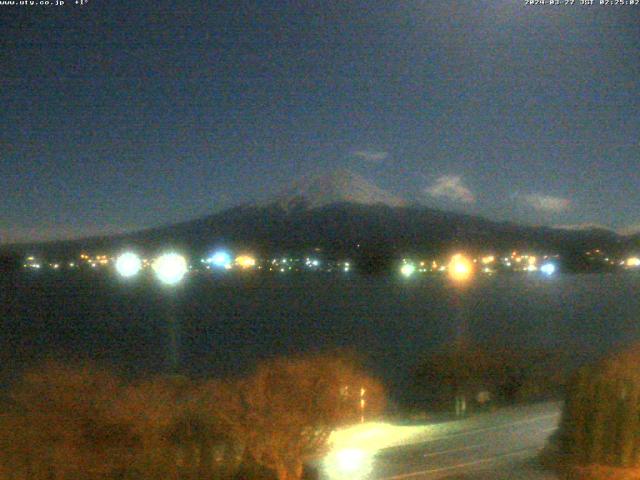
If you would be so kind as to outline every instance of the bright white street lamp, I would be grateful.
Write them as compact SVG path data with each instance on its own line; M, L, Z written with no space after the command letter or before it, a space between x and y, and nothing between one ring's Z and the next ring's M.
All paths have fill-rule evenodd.
M156 259L153 264L153 269L159 281L167 285L175 285L181 281L186 273L187 273L188 267L185 257L177 253L165 253Z
M116 270L120 276L125 278L129 278L134 276L138 274L142 267L142 262L138 255L131 252L127 252L122 254L117 258L115 266Z
M232 264L232 256L227 252L222 250L216 252L210 257L207 259L207 263L216 267L219 268L229 269Z
M405 277L409 277L414 274L414 273L416 269L415 265L411 263L406 263L404 264L403 264L400 270L401 274Z
M544 263L540 268L540 269L545 275L549 276L554 274L556 270L556 268L555 264L551 263Z

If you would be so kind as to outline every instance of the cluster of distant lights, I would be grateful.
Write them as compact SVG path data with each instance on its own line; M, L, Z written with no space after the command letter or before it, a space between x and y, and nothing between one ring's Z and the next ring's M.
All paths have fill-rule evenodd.
M162 283L168 285L174 285L180 282L189 270L188 262L183 255L173 252L168 252L157 257L153 262L151 266L158 280ZM137 276L146 264L148 260L144 260L136 254L132 252L125 252L118 256L115 260L114 264L116 272L122 277L127 279ZM97 256L93 259L85 254L81 254L81 260L86 262L94 268L100 265L107 265L110 261L106 255ZM28 263L23 266L40 270L42 265L36 261L34 257L31 256L27 258ZM56 263L49 265L56 270L60 268L60 263ZM77 266L75 262L70 262L68 267L73 268Z
M179 283L189 271L189 265L187 259L181 254L174 252L169 252L159 256L152 262L151 266L156 277L160 282L166 285L175 285ZM242 254L237 256L233 260L230 253L225 251L219 251L214 253L204 261L207 265L226 270L231 269L234 264L242 269L250 269L255 267L257 262L255 257L247 254ZM126 252L117 257L115 264L116 271L124 278L130 278L135 276L143 269L143 260L136 254L132 252Z
M159 256L152 262L151 266L157 279L162 283L166 285L173 285L177 284L182 280L189 270L189 265L187 259L181 254L174 252L169 252ZM255 257L247 254L242 254L237 256L233 260L230 253L225 251L219 251L214 253L204 261L207 265L226 270L231 269L234 264L242 269L250 269L255 267L257 262ZM122 254L116 259L115 264L116 271L124 278L130 278L135 276L143 269L143 261L138 255L132 252L127 252Z
M46 264L38 260L33 256L26 257L26 263L23 264L23 267L38 270L46 266L54 270L58 270L66 267L71 268L76 268L83 264L87 264L93 268L102 267L108 265L110 261L107 255L99 255L92 257L86 254L81 254L79 262L72 261L67 263L59 262L53 262Z
M405 258L399 267L399 273L406 278L413 277L416 273L433 272L445 272L453 280L457 282L465 281L478 271L487 274L497 273L493 264L500 262L503 267L524 272L539 272L547 276L552 276L558 272L557 262L547 256L542 257L542 263L538 266L538 257L531 255L520 255L514 251L511 255L499 258L492 255L471 259L463 254L453 255L447 263L440 264L434 260L428 265L423 261L415 263ZM134 277L142 269L150 266L163 283L172 283L172 275L165 276L162 272L173 270L177 272L183 270L180 280L189 269L187 259L176 252L165 253L154 260L143 259L133 252L126 252L116 258L115 262L106 255L89 256L81 253L79 262L60 263L62 262L44 263L29 255L23 267L38 270L47 266L51 269L58 270L66 267L75 269L84 264L94 268L106 266L113 263L117 272L124 278ZM208 269L225 270L240 269L238 270L263 269L262 265L258 266L258 261L255 256L244 253L234 255L226 250L217 250L201 261ZM321 270L321 260L311 257L300 259L285 258L271 260L264 268L269 271L286 272L299 268L295 265L302 265L309 270ZM632 256L617 263L622 267L628 269L640 269L640 257ZM338 270L349 272L352 268L351 262L345 261L337 263Z
M255 256L247 253L234 254L229 250L220 249L212 253L207 257L199 260L205 269L222 271L227 270L250 270L255 269L279 272L298 271L302 269L312 271L337 270L348 272L352 271L352 263L348 261L341 261L334 264L330 262L326 264L316 257L307 257L303 259L283 257L271 260L267 263L259 262ZM85 266L94 268L101 267L111 264L123 277L128 278L137 274L139 270L153 266L157 260L151 260L143 258L132 252L126 252L115 258L110 258L106 255L100 255L93 257L83 253L78 262L44 264L32 256L27 257L26 262L22 267L36 270L48 266L55 270L65 267L73 269Z
M485 256L479 259L471 259L463 254L457 253L451 257L446 265L439 265L435 260L431 264L431 271L446 272L451 280L457 283L461 283L470 279L476 271L476 264L480 263L482 272L490 274L496 272L489 266L496 261L496 257L492 255ZM543 263L538 267L537 262L537 257L528 255L518 256L515 251L511 257L506 257L502 260L505 266L510 267L515 263L522 264L521 271L530 272L540 272L546 276L550 276L556 273L558 269L556 264L552 261L548 260ZM429 271L426 267L425 262L421 262L417 265L409 260L404 259L401 264L399 270L401 275L406 278L411 277L418 272L424 272ZM636 259L639 261L634 266L640 266L640 259Z
M200 261L205 264L207 269L226 270L230 270L235 267L242 270L246 270L255 268L267 270L271 272L281 272L281 273L298 270L298 265L304 264L304 268L308 270L320 270L323 264L318 258L306 257L303 263L302 259L287 258L287 257L272 259L264 265L260 264L255 257L247 254L241 254L235 257L229 252L224 250L220 250L215 252L207 258ZM339 262L339 268L346 272L351 271L351 262Z
M257 265L257 261L254 256L246 254L241 254L233 258L231 253L226 251L221 250L215 252L207 258L202 260L202 263L206 264L210 268L214 268L224 270L229 270L236 266L242 269L249 269L253 268Z
M246 270L255 268L262 269L263 265L258 265L258 261L254 256L247 254L241 254L235 257L229 252L224 250L220 250L215 252L207 258L202 260L202 263L206 265L208 269L229 270L235 267ZM294 269L295 260L291 258L284 258L280 259L273 259L265 266L270 271L278 271L282 272L289 271ZM306 257L304 262L306 269L315 270L319 268L321 264L320 259L314 258ZM345 262L347 272L350 266L349 262Z
M471 278L474 272L474 264L469 258L462 254L454 254L451 258L446 266L443 265L438 267L437 262L432 262L432 268L436 269L439 271L446 271L451 279L457 282L463 282ZM426 271L423 268L419 269L415 264L405 259L400 268L400 274L406 278L412 277L417 271ZM421 262L420 266L424 266L424 262Z

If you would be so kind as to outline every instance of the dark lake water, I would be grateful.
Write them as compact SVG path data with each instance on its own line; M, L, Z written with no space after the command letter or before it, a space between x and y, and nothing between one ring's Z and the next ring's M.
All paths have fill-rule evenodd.
M275 276L214 277L194 274L174 293L144 278L125 283L105 273L54 273L38 272L0 278L0 371L3 383L27 366L48 356L63 359L87 358L137 374L167 370L168 363L168 320L173 314L181 326L181 362L183 369L195 375L206 374L218 375L238 373L252 366L260 357L334 347L354 347L368 358L371 367L396 393L400 390L410 368L422 354L454 339L462 319L466 324L466 335L473 340L519 346L556 348L577 354L595 355L620 344L640 339L640 276L631 274L592 275L560 275L549 279L534 275L507 275L479 278L463 292L455 289L442 277L422 277L408 280L391 277L365 277L354 275L307 274Z

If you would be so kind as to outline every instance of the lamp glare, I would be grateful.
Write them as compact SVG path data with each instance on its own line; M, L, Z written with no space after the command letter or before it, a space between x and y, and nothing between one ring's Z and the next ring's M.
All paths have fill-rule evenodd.
M122 254L117 258L115 267L119 275L125 278L129 278L134 276L138 274L142 267L142 263L138 255L131 252L127 252Z
M174 285L180 282L188 270L187 262L184 256L176 253L168 253L162 255L155 260L153 264L153 269L159 281L167 285Z

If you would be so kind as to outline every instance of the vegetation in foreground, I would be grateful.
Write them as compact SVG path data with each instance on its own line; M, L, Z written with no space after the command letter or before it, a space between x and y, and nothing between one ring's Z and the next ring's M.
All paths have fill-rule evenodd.
M238 379L194 381L182 376L162 377L136 382L127 382L110 372L89 366L72 367L53 362L26 373L7 395L0 415L0 480L157 480L169 478L195 480L246 478L276 478L280 480L299 480L303 474L303 464L325 453L329 434L338 426L359 421L364 411L369 419L384 410L385 398L382 385L364 373L349 356L318 354L285 359L281 358L262 362L251 375ZM366 392L366 405L361 404L363 388Z
M576 479L622 480L640 479L640 344L591 365L580 368L571 379L568 385L563 416L559 430L547 453L547 462L552 464L565 478Z

